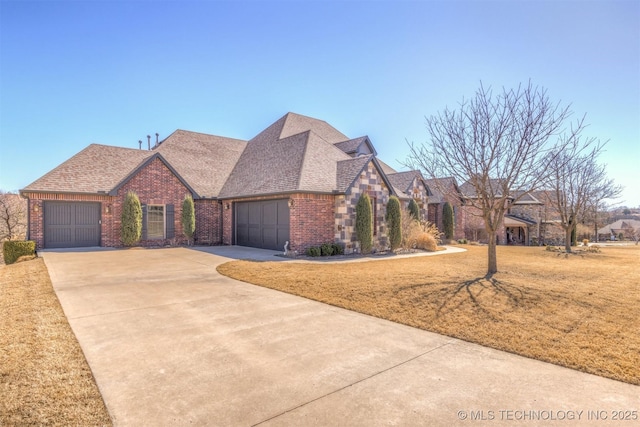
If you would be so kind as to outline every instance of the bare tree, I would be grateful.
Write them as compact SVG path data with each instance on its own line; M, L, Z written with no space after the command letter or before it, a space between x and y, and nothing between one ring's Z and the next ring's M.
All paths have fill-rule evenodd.
M627 238L631 238L635 243L637 245L639 244L640 238L640 226L635 226L631 224L627 223L625 223L623 229L624 233Z
M26 201L21 198L18 194L7 192L0 190L0 241L7 240L14 240L25 236L27 224L27 206Z
M475 208L483 220L488 239L488 275L497 272L496 237L510 203L517 201L527 193L538 189L545 178L546 166L551 153L556 153L571 145L583 127L583 118L567 129L567 122L571 115L569 107L551 103L544 88L535 87L530 83L513 90L502 89L495 97L492 90L481 85L472 99L462 101L457 110L445 110L425 120L430 139L428 143L417 145L411 144L407 165L424 171L426 176L434 178L452 176L459 182L463 182L472 195L466 199L466 205ZM564 138L555 138L564 133L568 135Z
M606 179L596 187L587 202L583 216L584 221L593 225L595 237L595 241L598 242L598 231L599 225L607 223L610 216L608 211L611 207L605 201L619 197L623 190L623 186L616 184L613 179Z
M606 197L614 197L620 193L621 188L615 185L612 180L607 178L606 165L597 163L598 156L605 145L594 138L589 138L575 145L569 150L565 150L553 154L548 165L549 172L548 187L552 193L550 200L553 206L559 214L559 224L565 232L565 252L571 252L571 234L578 222L580 216L592 201Z

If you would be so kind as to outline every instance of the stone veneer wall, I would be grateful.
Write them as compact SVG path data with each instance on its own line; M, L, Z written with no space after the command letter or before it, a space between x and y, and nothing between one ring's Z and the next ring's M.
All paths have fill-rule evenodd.
M374 247L378 249L382 249L388 247L388 242L386 232L386 224L384 219L386 207L389 197L390 192L371 161L352 187L343 195L336 196L335 201L335 241L345 245L345 252L350 253L359 248L355 231L355 207L361 195L367 193L372 200L372 204L375 210L374 214L375 218L374 223L375 227L373 239Z

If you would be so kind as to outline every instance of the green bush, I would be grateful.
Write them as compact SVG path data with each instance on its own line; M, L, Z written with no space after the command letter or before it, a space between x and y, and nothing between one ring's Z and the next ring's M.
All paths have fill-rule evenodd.
M460 239L457 242L460 244L467 244L468 242L468 240L464 238Z
M388 201L386 209L385 219L387 223L388 234L390 247L392 251L396 250L402 243L402 230L401 207L399 199L395 196L391 196Z
M372 214L371 202L369 197L366 193L361 195L356 206L356 213L355 226L357 239L360 243L360 248L362 254L370 254L373 245Z
M332 244L333 248L333 254L336 255L343 255L344 253L344 248L341 244L335 243Z
M445 239L449 240L453 239L454 233L454 214L452 205L448 202L446 202L443 207L443 218L442 216L444 232Z
M190 244L191 243L195 232L195 211L193 199L191 195L186 195L184 199L182 204L181 223L183 228L183 232L187 238Z
M5 241L3 245L3 252L4 260L5 264L12 264L16 262L21 256L31 256L35 255L35 251L36 245L34 241Z
M320 246L321 254L321 256L329 256L333 255L334 251L333 244L331 243L325 243Z
M140 201L136 193L131 191L126 194L121 217L121 240L125 246L133 246L140 240L142 233L142 209Z
M411 199L410 204L409 202L408 209L409 213L414 220L420 221L420 211L419 207L417 203L414 199Z
M306 255L312 257L317 257L321 256L321 249L322 248L313 246L306 249Z

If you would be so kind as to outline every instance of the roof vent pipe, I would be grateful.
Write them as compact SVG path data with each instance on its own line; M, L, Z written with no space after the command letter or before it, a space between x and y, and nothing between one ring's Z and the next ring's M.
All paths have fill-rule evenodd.
M156 148L159 144L158 140L159 138L159 133L156 132L155 134L156 138Z
M148 150L151 150L150 140L151 136L149 135L147 135L148 143Z
M142 140L137 141L139 142L139 148L141 151L142 141Z

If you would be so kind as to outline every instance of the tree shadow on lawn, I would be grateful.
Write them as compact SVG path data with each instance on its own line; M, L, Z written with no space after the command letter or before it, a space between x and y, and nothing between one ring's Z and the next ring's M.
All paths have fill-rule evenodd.
M435 309L435 316L439 317L458 310L468 308L469 304L473 310L495 321L499 320L498 315L506 311L512 311L525 308L538 301L539 297L535 295L528 289L501 281L491 275L487 275L456 283L450 283L437 285L425 283L405 287L398 289L397 293L412 292L416 294L413 299L417 304L426 302Z

